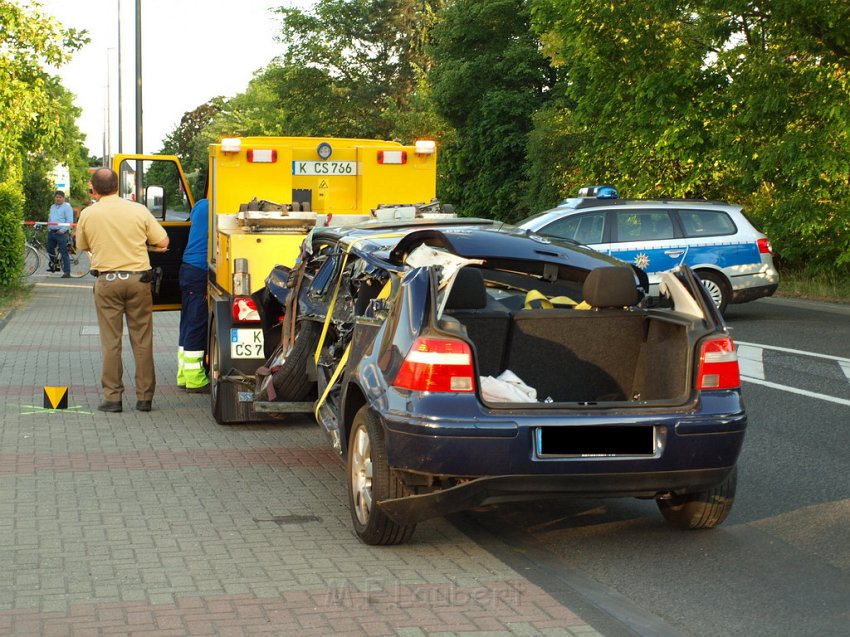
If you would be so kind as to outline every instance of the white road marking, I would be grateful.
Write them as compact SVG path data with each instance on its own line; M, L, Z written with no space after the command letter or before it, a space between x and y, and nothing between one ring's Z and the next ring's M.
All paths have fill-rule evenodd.
M843 405L850 406L850 400L817 393L806 390L783 385L755 378L750 378L742 376L743 381L765 386L784 391L818 399Z
M829 360L836 361L850 382L850 359L841 357L775 346L763 345L753 343L736 341L742 380L748 382L784 391L843 405L850 406L850 400L771 382L764 380L763 350L770 350Z
M742 375L753 378L765 379L763 360L763 348L739 343L737 348L737 352L740 370Z
M820 358L842 362L850 364L850 359L848 358L829 355L806 351L775 346L765 345L740 341L735 341L737 345L750 346L754 348L759 348L763 350L769 350L790 353L810 357Z

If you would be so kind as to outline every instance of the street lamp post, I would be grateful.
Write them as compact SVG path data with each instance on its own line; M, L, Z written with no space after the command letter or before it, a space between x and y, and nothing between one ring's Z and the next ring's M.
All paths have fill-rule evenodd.
M141 0L135 0L135 6L136 72L136 154L143 154L143 131L142 108L142 60L141 49L142 45L141 34ZM143 201L142 184L142 162L138 160L136 172L136 201Z
M121 0L118 0L118 28L117 32L118 36L117 49L117 79L118 101L118 153L123 153L122 105L122 84L121 43Z

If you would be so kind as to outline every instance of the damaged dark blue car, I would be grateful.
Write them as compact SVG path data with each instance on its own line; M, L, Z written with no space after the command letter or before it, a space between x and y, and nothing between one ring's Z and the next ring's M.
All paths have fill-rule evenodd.
M276 345L254 390L257 404L309 403L336 450L347 460L348 491L354 529L364 543L382 545L406 542L420 521L484 504L562 496L654 498L667 521L682 528L712 528L726 519L735 497L737 461L747 425L735 347L721 316L698 279L685 265L661 275L661 304L647 305L644 278L631 266L581 246L480 219L422 220L315 229L305 242L299 263L270 277L263 311L267 317L285 317L272 334Z

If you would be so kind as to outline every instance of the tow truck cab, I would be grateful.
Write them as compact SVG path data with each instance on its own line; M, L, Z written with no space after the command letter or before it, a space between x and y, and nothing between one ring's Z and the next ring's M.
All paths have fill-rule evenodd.
M244 137L226 139L210 146L208 167L210 216L208 235L208 363L211 382L211 410L218 423L242 422L266 419L267 415L255 413L252 404L255 371L265 362L265 343L275 326L263 327L252 295L264 288L266 278L276 265L293 266L303 239L314 226L346 225L373 218L380 207L429 202L436 196L436 144L426 139L410 145L378 140L306 137ZM144 202L170 235L169 251L150 255L155 273L154 298L155 310L180 310L178 274L188 236L189 213L196 200L177 156L158 155L115 155L113 167L119 175L120 196Z

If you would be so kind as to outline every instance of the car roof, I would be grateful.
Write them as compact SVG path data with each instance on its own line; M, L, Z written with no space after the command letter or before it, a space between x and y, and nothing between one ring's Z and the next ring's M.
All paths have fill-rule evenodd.
M335 240L351 246L351 251L395 265L400 265L404 255L422 243L443 248L463 257L468 258L535 261L565 264L588 271L600 267L615 265L624 265L621 261L571 241L547 237L497 221L481 219L459 218L440 222L425 220L401 223L383 222L317 229L313 231L314 240Z
M578 197L565 199L557 208L564 208L581 209L599 207L639 206L662 205L688 205L738 207L723 201L703 199L669 198L633 199Z
M596 209L635 208L656 208L660 206L675 206L683 208L701 208L712 207L719 208L728 213L743 213L740 206L721 201L701 199L667 198L649 199L604 199L586 197L582 198L571 198L564 201L556 207L531 215L516 224L521 228L528 228L537 229L551 221L583 211Z

